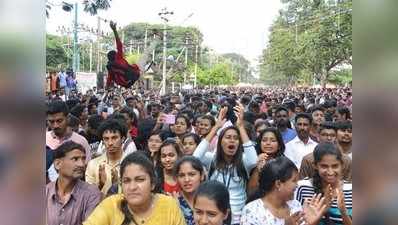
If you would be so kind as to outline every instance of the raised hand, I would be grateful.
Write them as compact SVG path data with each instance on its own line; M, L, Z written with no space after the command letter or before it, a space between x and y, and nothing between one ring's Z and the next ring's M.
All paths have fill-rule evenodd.
M303 221L304 223L303 213L301 211L297 211L299 212L294 213L287 218L285 220L285 225L298 225L302 224Z
M224 108L221 108L219 113L215 127L218 128L219 128L223 127L226 121L226 116L228 109L227 107L222 107Z
M305 222L310 225L317 225L326 211L327 207L328 207L325 203L325 198L321 196L320 192L319 194L315 194L309 199L305 199L304 206L303 205L304 218Z
M114 32L116 30L117 24L116 22L110 21L110 27Z
M332 202L334 194L335 191L333 189L331 185L332 184L328 184L326 188L326 190L324 190L325 204L328 206L330 206Z
M118 173L116 168L113 168L111 171L112 184L114 184L118 182L119 180L119 178Z
M347 211L344 199L344 192L340 189L342 188L336 188L335 191L336 191L337 205L342 215L343 214L347 214Z
M264 166L269 158L269 155L266 153L262 153L258 155L257 164L257 170L260 171Z
M105 165L103 164L102 163L99 167L99 189L103 189L101 188L103 187L105 183L107 178L105 170Z
M235 115L237 118L236 124L238 127L243 126L244 126L243 120L244 114L244 108L242 104L238 102L237 101L237 105L234 108Z

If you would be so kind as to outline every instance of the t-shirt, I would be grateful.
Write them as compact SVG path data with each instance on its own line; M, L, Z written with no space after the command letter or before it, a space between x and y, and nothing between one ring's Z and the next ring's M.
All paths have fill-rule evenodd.
M66 78L67 76L64 72L60 72L58 76L59 78L59 82L60 88L64 88L67 84Z
M185 220L187 225L195 225L193 214L193 210L191 208L188 203L183 196L179 196L178 198L181 211L183 212Z
M166 184L168 183L164 182L163 187L164 192L172 194L172 193L177 192L177 194L180 190L180 188L177 182L175 185Z
M296 190L295 195L295 199L298 200L303 206L305 198L310 198L315 194L315 190L313 186L312 181L311 179L303 179L305 180L300 180L298 183L298 187ZM352 218L352 183L350 183L346 181L344 181L343 187L344 199L348 215ZM332 202L327 214L330 220L335 224L343 224L341 215L340 211L337 206L337 202L336 197ZM319 225L324 225L327 218L323 216Z
M295 130L288 128L283 132L281 132L282 136L282 138L285 144L294 139L297 135Z
M281 218L276 217L272 214L270 210L266 208L262 200L261 199L257 199L257 200L251 202L244 207L242 212L241 221L240 225L283 225L285 224L285 220ZM302 206L299 204L301 203L296 200L292 200L287 202L290 211L290 215L298 211L302 211Z
M155 199L154 208L152 213L147 219L145 225L186 225L185 220L183 215L176 200L172 197L161 194L156 194L157 201ZM103 200L95 209L92 213L82 225L121 225L124 219L124 215L120 209L121 202L123 198L123 194L117 194L109 197Z

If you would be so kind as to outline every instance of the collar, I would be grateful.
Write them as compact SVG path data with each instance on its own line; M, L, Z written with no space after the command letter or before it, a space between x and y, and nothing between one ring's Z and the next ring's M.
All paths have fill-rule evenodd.
M73 133L73 131L68 133L68 130L67 133L64 137L60 138L59 137L55 135L54 131L50 131L50 134L52 138L58 140L63 141L61 140L66 140L72 137Z
M292 141L295 143L303 143L304 145L304 143L298 136L298 134ZM317 144L317 142L315 142L315 141L310 138L312 137L309 137L308 143L305 145L312 144Z
M122 157L118 162L113 165L110 164L106 152L105 152L100 156L99 157L99 163L101 164L103 163L112 167L113 168L120 166L121 162L123 158L123 155Z
M54 182L50 183L49 192L49 196L54 200L58 197L57 194L57 185L58 179ZM83 181L82 181L79 179L78 179L73 188L71 192L71 196L70 200L72 198L76 199L75 194L76 196L78 192Z

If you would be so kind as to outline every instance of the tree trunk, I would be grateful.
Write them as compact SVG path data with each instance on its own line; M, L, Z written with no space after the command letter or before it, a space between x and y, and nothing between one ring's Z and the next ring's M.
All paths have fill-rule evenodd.
M323 70L320 76L320 79L321 85L324 89L325 88L327 83L327 79L329 75L329 71L325 70Z

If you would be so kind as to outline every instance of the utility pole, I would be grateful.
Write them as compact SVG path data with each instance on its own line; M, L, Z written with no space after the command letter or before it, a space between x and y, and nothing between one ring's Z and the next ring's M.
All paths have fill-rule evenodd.
M73 71L76 72L77 72L78 66L78 51L77 47L78 37L78 17L78 6L77 1L74 6L74 22L73 31L74 35L73 42L73 62L72 67L73 65Z
M133 42L134 41L130 40L129 47L129 52L131 55L132 52L132 48Z
M93 43L91 39L90 44L90 58L89 59L90 61L89 64L90 62L89 69L90 74L92 71L92 65L93 51Z
M100 71L100 37L101 23L101 19L98 15L97 20L97 67L96 72L99 73Z
M148 36L147 38L148 34L148 28L146 28L145 31L144 46L144 52L146 50L147 46L147 40Z
M185 64L187 68L188 66L188 43L189 45L188 40L189 42L188 36L186 36L185 41L186 41L185 44ZM186 84L186 79L187 73L185 70L184 75L184 87Z
M152 60L154 63L155 59L155 49L154 47L152 54ZM157 38L156 37L155 33L153 36L153 39Z
M163 25L163 65L162 78L162 82L161 95L165 95L166 93L166 64L167 58L166 60L167 50L167 39L166 41L167 36L167 32L166 27L167 29L167 22L170 20L166 17L169 15L171 15L174 13L171 11L167 11L167 7L163 8L161 12L159 13L158 14L164 22Z
M196 43L195 50L195 62L194 77L194 88L198 87L197 86L197 74L198 58L198 43Z

